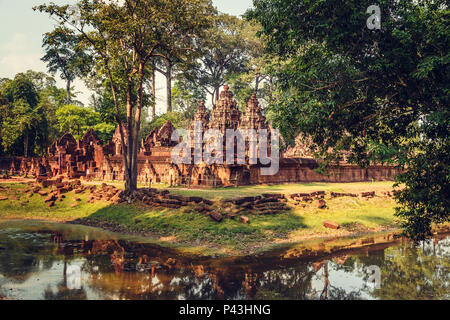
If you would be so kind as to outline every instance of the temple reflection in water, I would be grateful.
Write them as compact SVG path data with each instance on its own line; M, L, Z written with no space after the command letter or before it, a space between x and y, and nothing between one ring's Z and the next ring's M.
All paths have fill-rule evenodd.
M221 259L181 255L173 250L152 245L122 240L91 240L88 235L82 240L69 240L66 232L43 231L27 232L15 229L0 230L0 290L0 294L12 298L55 299L299 299L420 299L448 297L449 239L431 241L416 248L408 242L391 243L344 253L328 254L322 253L303 260L290 254L255 257L241 257ZM383 282L380 289L376 290L367 282L368 276L367 268L373 265L379 266Z

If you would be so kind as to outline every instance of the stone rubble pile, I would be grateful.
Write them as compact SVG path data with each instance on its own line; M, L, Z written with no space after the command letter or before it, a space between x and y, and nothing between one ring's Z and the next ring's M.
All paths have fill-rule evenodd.
M315 200L316 200L316 204L318 208L323 209L327 207L325 200L322 200L325 198L326 192L324 191L314 191L316 192L306 193L301 193L289 194L287 197L293 205L300 205L304 207L306 207L306 203L311 203Z
M89 192L90 195L87 201L89 203L93 203L97 201L108 201L113 203L117 203L121 202L121 196L123 192L122 190L112 185L108 185L103 182L101 186L92 185L94 186L81 186L75 190L75 194L81 194L87 192Z
M335 198L336 197L358 197L358 195L357 194L349 193L344 193L330 192L331 197Z
M213 201L197 196L187 196L172 194L167 190L161 190L153 188L140 189L130 193L126 193L113 185L104 184L98 185L83 185L80 180L64 180L61 176L55 179L50 179L43 177L38 177L35 182L28 182L29 188L23 192L30 198L38 194L49 207L54 207L56 202L61 202L65 197L65 193L72 192L76 195L87 195L87 203L93 203L97 201L107 201L114 204L123 203L131 203L138 201L152 208L158 208L179 209L185 206L183 213L198 213L209 217L216 222L220 222L224 219L236 219L242 223L249 224L250 220L249 215L271 215L289 211L292 205L301 205L305 208L306 204L315 202L316 207L320 209L327 209L327 203L325 199L326 191L317 191L309 193L296 193L287 195L275 193L268 193L256 196L249 196ZM346 193L330 192L330 198L347 197L359 197L353 193ZM331 221L324 221L323 224L326 228L339 229L339 225ZM361 198L372 198L376 196L375 191L359 193ZM73 202L69 206L73 208L79 206L82 200L78 197L74 197ZM0 196L0 201L9 200L18 200L15 195ZM391 197L395 195L395 191L382 192L383 196ZM0 186L0 191L9 191L8 187ZM24 205L30 201L25 200L20 203Z
M244 212L249 214L260 215L266 215L275 214L280 212L289 210L290 209L287 205L285 196L282 194L264 194L260 196L251 196L224 200L225 203L232 203L227 207L231 215L235 215L240 214Z

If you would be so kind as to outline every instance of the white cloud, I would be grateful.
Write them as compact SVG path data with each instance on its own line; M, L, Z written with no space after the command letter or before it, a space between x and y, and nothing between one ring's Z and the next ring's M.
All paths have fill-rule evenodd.
M30 70L39 71L48 73L45 63L41 59L43 52L41 48L37 49L35 44L26 34L20 33L15 33L0 46L0 78L12 78L18 73ZM157 77L156 81L157 87L157 106L156 111L158 115L164 114L166 109L166 86L165 79L161 74L156 73ZM73 84L74 90L77 94L77 100L81 101L85 106L89 105L89 99L92 93L85 85L82 80L76 79ZM65 88L65 83L57 73L54 77L60 87Z
M17 73L26 71L30 69L38 71L45 71L45 64L40 59L40 54L35 52L34 48L28 46L30 42L25 34L18 33L11 36L11 38L2 45L0 51L0 77L5 77L12 78Z
M23 33L15 33L0 48L0 78L13 78L18 73L30 70L39 71L48 73L45 63L41 59L43 54L42 49L37 50L32 41ZM92 93L86 87L82 81L77 79L74 83L75 90L78 94L76 98L88 106L90 96ZM58 86L65 88L65 82L56 74L55 76Z

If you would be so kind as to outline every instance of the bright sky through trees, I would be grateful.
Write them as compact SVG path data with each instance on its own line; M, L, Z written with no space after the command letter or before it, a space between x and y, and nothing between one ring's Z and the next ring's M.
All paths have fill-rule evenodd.
M75 3L77 1L71 0L38 0L22 0L18 1L4 0L0 0L0 78L13 78L15 74L29 70L48 72L44 63L40 59L44 55L42 47L42 38L44 33L52 30L55 23L46 15L32 10L32 7L39 4L53 2L57 4ZM252 6L252 0L213 0L214 5L222 12L237 15L242 15L246 10ZM165 81L163 77L158 74L157 87L157 113L161 113L165 108ZM85 87L82 81L76 80L74 84L75 91L79 93L77 97L81 101L87 105L91 92ZM56 75L58 85L64 87L65 82Z

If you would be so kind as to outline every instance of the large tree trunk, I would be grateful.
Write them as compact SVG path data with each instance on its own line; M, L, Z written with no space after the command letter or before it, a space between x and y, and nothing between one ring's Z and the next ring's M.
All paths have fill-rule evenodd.
M323 300L327 300L328 298L328 290L329 282L328 265L328 261L326 261L323 267L324 269L324 287L322 292L320 296L320 299Z
M25 131L24 142L24 157L28 157L28 151L29 135L28 130Z
M115 109L116 110L115 117L117 122L119 126L119 130L122 146L122 157L124 165L125 179L125 190L128 191L128 187L130 184L130 177L128 169L130 165L128 161L128 151L125 145L126 140L125 138L124 127L119 107L119 102L117 96L116 91L111 72L109 68L107 68L108 76L110 83Z
M220 86L217 87L213 89L215 90L213 91L211 97L212 95L212 103L214 109L216 105L216 101L218 101L219 100L219 96Z
M66 85L66 97L67 103L70 103L71 101L71 80L67 80Z
M134 126L132 134L133 135L132 154L131 179L130 183L131 187L131 190L137 190L138 170L138 159L139 139L140 125L142 112L143 98L143 80L144 66L141 64L139 67L140 80L138 86L138 93L136 109L135 113Z
M273 96L273 88L274 90L273 81L273 77L271 76L269 76L269 80L270 96L271 100Z
M167 112L171 112L173 111L172 106L172 83L171 85L172 79L172 63L168 60L166 60L166 76L167 100Z
M153 97L152 106L152 120L154 120L156 116L156 75L155 71L154 64L152 64L152 99Z
M255 91L254 89L255 94L257 94L259 89L260 79L260 78L258 75L255 80Z
M130 82L127 87L126 110L127 108L127 147L126 145L128 160L128 167L125 167L128 173L128 177L126 177L125 186L125 191L129 192L133 191L137 189L137 181L134 181L133 172L133 165L134 155L133 148L134 144L133 139L134 135L133 134L133 123L132 114L134 107L134 103L132 100L132 87Z

